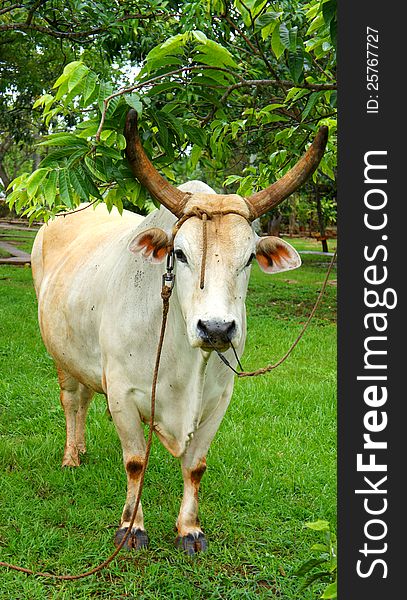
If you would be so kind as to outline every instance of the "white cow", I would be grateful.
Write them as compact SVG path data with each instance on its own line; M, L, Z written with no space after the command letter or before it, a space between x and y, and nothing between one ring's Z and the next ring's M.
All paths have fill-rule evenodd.
M127 496L115 542L120 543L129 524L137 495L145 453L145 441L142 424L149 421L152 380L162 313L161 284L167 252L174 250L176 282L171 301L159 372L154 430L160 440L173 456L180 458L184 484L184 493L177 521L178 543L189 555L205 549L206 541L198 522L198 489L206 464L206 454L230 401L233 389L233 373L219 359L212 347L224 352L233 365L236 361L229 347L232 342L240 356L243 351L246 333L245 299L252 258L256 257L262 269L271 273L298 267L301 263L297 252L288 244L275 237L257 238L250 222L291 193L314 171L322 155L326 140L326 131L322 129L306 154L286 176L262 192L247 199L234 195L218 195L204 183L192 181L175 189L159 175L143 152L138 136L135 112L130 111L126 127L128 159L136 176L164 206L144 218L124 210L122 217L115 208L110 214L104 205L57 218L40 229L33 247L32 266L38 305L40 330L46 347L57 365L61 402L66 416L66 442L62 466L79 466L79 453L85 452L85 418L94 391L105 394L122 447L128 482ZM210 216L207 222L207 257L204 286L200 288L200 271L203 249L201 220L197 215L184 219L179 229L171 231L177 219L195 211L195 206ZM138 549L148 545L141 504L125 547Z

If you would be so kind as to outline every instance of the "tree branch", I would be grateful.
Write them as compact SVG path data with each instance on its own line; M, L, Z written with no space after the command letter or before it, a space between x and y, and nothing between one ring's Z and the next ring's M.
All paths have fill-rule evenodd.
M0 15L4 14L13 10L20 8L24 8L24 5L20 4L15 4L8 7L0 9Z
M30 25L34 16L34 14L39 7L47 1L48 0L37 0L37 2L35 2L29 11L27 17L26 22L25 20L26 25Z
M106 116L106 112L111 99L126 94L149 85L152 85L156 82L167 77L192 71L197 69L202 70L213 70L225 72L232 75L237 78L242 82L245 81L243 77L227 68L205 65L193 65L184 67L153 77L150 79L118 91L105 98L103 102L104 105L98 130L95 137L95 138L98 143Z
M233 91L242 87L252 87L267 86L279 86L280 83L284 84L285 90L291 88L296 87L310 90L311 91L336 90L337 88L336 84L310 84L306 83L300 84L288 81L273 80L265 79L263 80L242 80L228 87L220 100L220 104L223 104L227 98ZM216 110L215 106L201 122L201 126L207 124L213 117ZM297 117L294 118L298 121ZM288 115L292 117L294 115Z
M128 15L115 19L111 24L84 31L75 32L63 31L40 25L31 22L32 16L31 19L24 22L1 24L0 27L0 32L5 31L17 31L21 32L28 31L35 31L53 37L61 39L77 40L83 38L89 37L108 30L110 25L114 25L119 22L123 22L132 19L153 19L162 16L171 16L166 13L157 12L145 15L137 13L137 14ZM21 6L19 5L15 5L14 8Z
M259 53L258 49L250 40L238 27L227 14L222 16L235 31L235 32L241 36L254 53L258 55Z

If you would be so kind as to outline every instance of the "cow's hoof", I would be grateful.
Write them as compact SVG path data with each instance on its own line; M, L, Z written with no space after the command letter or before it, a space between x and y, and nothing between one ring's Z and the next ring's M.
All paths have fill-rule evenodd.
M127 550L139 550L144 549L148 547L148 537L146 531L142 530L138 528L133 528L130 533L125 542L123 548ZM114 543L116 547L120 544L127 530L127 527L117 529L115 536Z
M80 465L80 461L79 454L77 450L78 449L72 449L65 451L62 463L62 467L79 467Z
M176 539L176 546L184 551L187 555L192 556L197 553L206 551L208 546L206 539L203 533L199 532L195 537L193 534L188 534L184 536L178 536Z

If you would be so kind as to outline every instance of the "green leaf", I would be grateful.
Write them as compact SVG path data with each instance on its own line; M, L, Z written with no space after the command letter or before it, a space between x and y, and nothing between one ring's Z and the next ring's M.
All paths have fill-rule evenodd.
M87 142L77 137L73 134L67 133L54 133L56 134L51 134L43 138L42 141L37 144L37 146L70 146L74 148L79 146L83 146L87 147Z
M295 26L289 30L289 48L291 52L295 52L297 45L297 39L298 27Z
M15 203L15 209L18 214L22 209L24 207L29 203L29 198L27 193L26 190L19 190L17 199Z
M271 24L275 24L278 19L280 18L283 13L282 12L268 11L259 16L256 20L255 26L257 30L262 29L270 25Z
M55 99L57 101L61 99L68 91L68 82L66 79L59 87L59 88L56 94Z
M96 177L99 181L108 182L108 177L105 169L106 165L102 162L104 161L99 157L94 158L89 156L85 156L85 162L86 166L95 178Z
M110 99L106 112L106 118L111 118L115 112L118 106L121 101L121 96L117 96Z
M240 182L239 189L238 187L237 193L242 196L244 197L248 195L250 195L254 192L255 178L252 176L248 176L243 178Z
M60 113L61 111L60 107L57 107L47 113L47 115L45 119L45 124L48 126L53 117Z
M330 580L327 578L330 578L330 574L326 571L317 571L308 576L302 584L300 588L301 591L305 589L311 585L313 583L317 581L325 581Z
M118 132L116 140L116 145L119 150L124 150L126 147L126 141L125 136Z
M207 65L214 66L231 67L236 69L238 67L230 52L219 44L209 39L205 44L201 44L197 46L198 53L195 57L196 61Z
M236 182L241 180L243 178L239 175L230 175L223 181L222 185L224 186L228 186Z
M201 147L205 147L207 138L206 137L205 131L201 128L188 124L184 124L183 127L188 138L192 143Z
M304 524L304 526L310 529L318 531L330 531L330 526L328 521L324 520L318 520L314 522L308 522Z
M274 122L284 122L290 120L285 116L280 114L270 113L265 113L261 115L261 123L266 124L267 124Z
M61 169L59 172L59 186L60 198L63 203L70 208L73 208L74 204L70 185L69 176L69 172L65 169Z
M33 109L37 108L37 107L45 105L47 107L48 107L54 102L55 98L53 95L49 94L44 94L34 102L33 107Z
M298 100L304 96L310 94L310 90L303 88L296 88L294 87L289 90L286 96L285 101L286 105L291 99L294 102Z
M194 145L192 148L190 156L191 165L192 169L195 169L200 158L202 154L202 149L203 148L198 145Z
M280 27L275 27L272 34L271 43L272 50L278 60L281 57L285 50L285 47L282 42L280 36Z
M88 67L87 67L82 63L80 63L70 74L68 81L68 90L69 92L75 88L78 84L85 76L89 71Z
M322 6L322 12L324 21L327 25L331 23L331 22L334 18L336 14L337 4L336 0L328 0L330 1L324 3Z
M49 172L49 174L45 182L44 189L44 196L47 203L50 208L54 205L56 197L56 191L58 183L58 177L59 173L55 170Z
M58 87L63 83L67 82L71 74L78 66L82 64L82 62L80 61L73 61L65 66L65 67L62 74L61 75L54 84L53 87L54 88Z
M302 576L306 574L316 567L327 562L325 559L317 558L313 558L308 560L299 567L294 573L297 576Z
M89 200L90 192L86 184L86 182L82 177L81 173L78 171L73 169L69 171L69 177L72 187L79 197L86 202L90 201Z
M273 105L273 103L263 107L260 112L270 112L275 110L279 108L281 108L285 106L284 104L274 103Z
M176 135L182 142L184 135L184 130L182 120L169 113L163 111L157 111L157 114L160 120L165 122L169 127Z
M99 153L115 160L122 160L122 156L121 152L112 147L106 146L100 144L98 147L98 153ZM116 132L112 132L116 137ZM107 141L110 143L110 137Z
M146 58L146 64L147 70L149 73L154 66L157 60L169 55L182 54L186 42L188 38L188 33L184 34L179 34L171 37L167 39L164 43L157 46L152 49L148 54Z
M85 125L90 122L90 125L78 133L77 132L76 137L82 138L86 139L86 138L95 136L97 132L99 127L99 123L93 123L90 121L88 121L78 125L78 129L80 125Z
M84 82L83 90L82 95L82 101L81 105L83 108L87 106L92 102L89 101L97 99L93 97L96 96L97 88L98 77L93 71L89 71Z
M26 187L28 195L31 199L35 195L40 184L45 177L48 173L48 169L44 168L39 168L31 174L28 178L26 182Z
M133 94L128 94L124 95L125 102L131 107L136 110L139 116L142 114L143 106L139 95L135 93L131 93Z
M11 181L7 188L7 190L13 189L17 189L19 187L24 186L27 179L29 175L28 173L22 173L22 174Z
M93 180L93 175L86 166L83 164L77 167L77 172L84 180L85 185L90 194L95 198L102 199L102 197L99 190L95 184Z
M317 543L310 547L311 551L318 551L327 552L329 549L327 545L325 544Z
M99 110L102 112L104 108L104 100L111 95L113 91L113 87L112 84L108 83L109 82L102 81L99 88L98 102Z
M290 48L290 34L286 24L285 23L281 23L279 27L279 35L282 45L283 43L284 48Z
M76 163L84 159L85 155L87 154L89 150L88 147L84 147L79 149L74 152L68 157L65 159L66 165L67 169L68 168L72 167Z
M288 66L291 75L296 83L300 81L301 76L303 72L304 64L304 52L303 45L301 40L299 40L299 43L295 50L290 50L288 53Z
M45 157L40 163L39 167L50 167L61 162L63 158L70 157L73 153L76 148L82 152L84 151L84 147L79 145L75 147L71 146L60 148L52 152Z
M321 599L336 599L337 597L337 583L336 581L329 585L328 585L321 597Z
M182 85L180 83L173 81L168 81L170 82L165 82L154 85L147 93L147 95L151 97L151 96L167 91L174 89L182 89Z
M107 129L105 129L101 132L100 139L102 142L106 142L111 135L116 133L114 131Z
M204 43L206 43L208 40L207 36L202 32L198 30L195 30L191 32L193 37L199 42Z

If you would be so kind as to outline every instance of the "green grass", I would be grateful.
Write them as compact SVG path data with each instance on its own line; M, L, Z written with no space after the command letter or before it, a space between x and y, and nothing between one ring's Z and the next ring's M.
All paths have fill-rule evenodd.
M284 234L283 239L294 246L297 250L316 251L322 251L322 246L321 242L316 239L308 237L303 237L301 238L286 236ZM327 239L328 247L329 252L333 252L337 246L337 239Z
M262 598L314 600L322 593L319 587L299 592L301 581L292 574L309 557L309 547L317 540L314 533L303 526L307 520L326 519L335 524L336 508L336 362L335 286L329 285L318 316L290 358L277 370L264 377L236 381L234 398L208 454L208 469L201 486L200 519L209 542L208 552L191 560L174 548L174 525L182 493L182 480L178 464L155 438L143 495L145 520L150 539L150 549L135 556L124 552L104 571L88 579L69 583L38 579L0 569L0 598L16 600L123 599L257 599ZM41 341L36 319L36 304L29 269L5 266L0 267L0 484L0 559L38 570L75 574L104 560L113 549L112 540L125 497L125 475L122 466L120 445L111 420L107 417L105 398L97 396L91 407L88 422L88 452L80 469L60 469L65 430L54 366ZM279 359L296 337L311 308L324 277L328 259L304 255L302 269L267 277L254 265L248 297L248 339L242 365L248 370ZM289 242L298 247L302 241L293 239Z
M0 241L11 242L9 241L18 242L14 245L19 249L29 253L31 252L31 249L37 230L31 229L22 230L1 228L0 232L1 234Z

